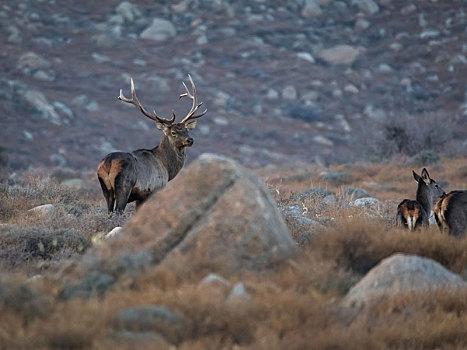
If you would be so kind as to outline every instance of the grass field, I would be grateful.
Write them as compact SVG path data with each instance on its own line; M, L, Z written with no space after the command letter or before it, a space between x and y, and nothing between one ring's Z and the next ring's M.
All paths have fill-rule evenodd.
M365 163L327 168L313 166L294 169L265 168L254 170L266 183L281 209L297 205L303 216L318 223L310 235L308 226L285 219L298 247L297 256L279 267L258 273L226 271L222 265L190 270L181 265L171 269L148 265L137 273L127 273L108 289L85 297L65 298L62 286L76 284L76 262L96 245L106 245L102 237L114 227L123 225L135 211L131 204L123 216L108 216L95 174L91 172L71 174L82 181L76 189L67 185L62 171L31 170L1 188L0 215L0 314L0 349L136 349L467 349L467 290L408 292L370 304L365 312L355 314L342 309L340 302L350 288L383 259L397 252L413 254L433 259L467 280L467 238L456 239L440 233L435 225L426 230L412 233L395 227L396 206L403 198L415 198L416 184L412 176L412 169L420 173L421 168L395 162L385 164ZM122 310L144 305L163 305L181 317L176 324L163 322L149 329L139 322L130 327L118 321ZM462 158L444 160L428 169L432 178L436 179L446 191L467 188L467 161ZM356 207L347 186L363 189L380 202L370 207ZM220 274L227 281L207 287L199 283L210 271ZM233 285L242 282L247 292L246 298L229 299ZM319 187L334 193L329 201L303 191ZM323 180L323 171L349 174L340 182ZM28 212L32 207L53 203L54 209L47 213Z

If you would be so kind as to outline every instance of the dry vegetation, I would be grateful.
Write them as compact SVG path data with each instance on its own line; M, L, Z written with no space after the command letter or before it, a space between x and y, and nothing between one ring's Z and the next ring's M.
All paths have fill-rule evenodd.
M83 182L79 190L60 185L60 175L37 172L28 174L1 189L0 218L0 265L3 271L0 281L0 348L52 349L120 349L149 348L206 349L461 349L467 348L467 291L418 292L399 295L370 305L367 312L355 315L343 311L338 304L349 288L382 259L398 251L431 258L467 279L467 238L457 239L443 235L434 228L421 232L411 233L395 228L393 219L398 201L415 196L415 184L411 174L412 164L358 164L331 169L352 174L343 186L322 182L321 169L314 167L290 170L262 169L257 171L264 179L281 207L296 205L301 208L303 215L322 224L305 244L298 241L304 227L288 220L290 230L300 246L298 256L281 267L259 273L229 273L222 265L206 264L199 269L187 271L183 265L169 271L150 264L137 274L128 274L117 284L88 298L64 298L62 286L69 261L100 241L101 234L124 223L133 212L133 206L124 217L108 216L94 174L79 174ZM163 305L182 317L177 326L161 323L154 332L164 335L165 340L150 338L144 326L129 329L116 319L123 309L145 305ZM464 159L447 159L429 168L433 178L445 182L445 190L466 188L467 172ZM359 208L351 205L352 198L344 186L361 187L381 202L373 208ZM319 196L295 196L302 191L320 186L336 193L334 201L325 201ZM228 280L229 285L201 286L200 281L210 272L217 272ZM249 297L225 301L236 282L243 282ZM26 212L33 207L48 203L54 204L57 210L46 216ZM73 284L73 276L66 276L68 280Z

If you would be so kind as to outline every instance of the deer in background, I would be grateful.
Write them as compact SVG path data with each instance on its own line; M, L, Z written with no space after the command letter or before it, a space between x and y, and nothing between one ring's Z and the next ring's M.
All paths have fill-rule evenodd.
M435 199L444 194L444 192L438 185L435 180L431 179L426 168L422 169L421 176L413 171L413 176L418 185L416 195L416 200L405 199L398 205L397 212L397 223L412 231L422 226L427 227L429 226L429 220Z
M192 100L191 109L181 122L174 124L175 118L174 111L171 119L165 119L158 116L155 111L149 113L141 105L136 95L133 79L131 77L131 98L126 98L120 89L119 100L135 105L144 116L155 121L156 127L164 133L159 145L151 149L140 149L130 152L114 152L107 155L98 165L97 174L107 204L108 212L112 213L115 209L117 213L122 213L128 203L136 201L136 208L154 192L166 186L167 182L173 179L183 167L185 159L185 148L193 145L193 139L189 134L189 130L194 129L196 125L195 119L202 117L208 110L205 110L196 116L195 113L202 104L197 102L196 88L192 78L188 75L191 85L191 93L183 81L186 92L180 95L179 98L186 97Z
M467 230L467 191L457 190L443 195L436 204L434 209L436 221L441 232L446 232L457 237L465 234Z

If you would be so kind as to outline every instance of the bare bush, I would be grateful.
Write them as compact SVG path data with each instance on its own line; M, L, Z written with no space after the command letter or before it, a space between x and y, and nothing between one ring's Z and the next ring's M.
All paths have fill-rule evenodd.
M362 152L372 159L380 160L390 158L396 155L403 155L412 157L424 151L435 155L429 158L430 163L434 161L437 155L457 156L465 154L465 148L462 144L463 140L462 135L457 133L458 126L453 118L440 114L420 114L418 115L403 115L387 118L379 122L365 123L361 128ZM419 160L421 160L422 156L418 156Z

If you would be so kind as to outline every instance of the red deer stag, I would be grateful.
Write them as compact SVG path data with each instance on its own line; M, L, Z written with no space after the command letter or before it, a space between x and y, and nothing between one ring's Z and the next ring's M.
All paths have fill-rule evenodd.
M436 221L441 232L447 232L452 235L457 236L463 236L467 231L467 190L456 190L443 195L436 204L434 209Z
M412 231L422 226L428 227L429 223L429 219L433 206L434 200L445 193L438 185L435 180L431 179L427 171L424 167L420 176L413 171L413 175L415 180L418 184L416 195L416 200L405 199L398 205L397 212L397 223Z
M159 145L151 149L139 149L132 152L114 152L107 155L98 165L97 174L107 204L108 212L112 213L115 209L117 213L122 213L129 202L136 201L136 207L146 200L150 194L166 186L167 182L173 179L182 168L185 160L185 148L193 145L193 139L187 132L196 127L196 121L192 121L203 116L208 111L206 110L196 116L195 113L202 104L197 102L196 88L192 78L188 75L191 85L191 93L183 81L186 92L180 95L180 98L187 97L192 100L192 107L184 119L179 123L174 124L175 112L171 119L165 119L158 116L155 111L151 114L144 109L138 100L134 86L133 79L131 79L131 98L126 98L120 89L119 100L135 105L143 115L155 121L156 127L164 133Z

